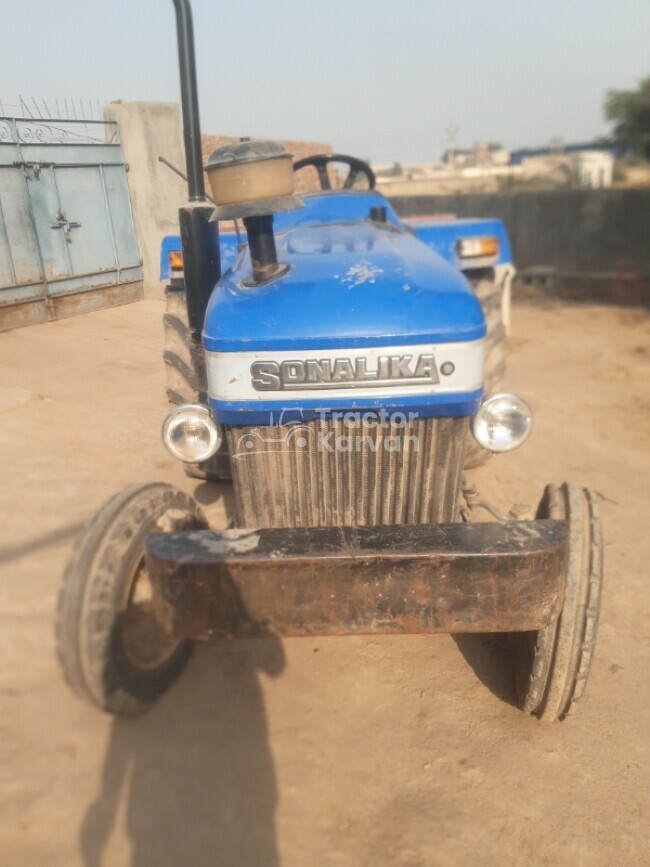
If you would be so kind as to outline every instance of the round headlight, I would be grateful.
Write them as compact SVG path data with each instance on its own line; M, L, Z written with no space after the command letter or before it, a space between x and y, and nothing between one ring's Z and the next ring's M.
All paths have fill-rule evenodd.
M532 411L526 402L514 394L506 393L499 393L485 398L472 421L472 431L475 438L482 447L492 452L506 452L514 449L521 445L528 437L532 428Z
M221 431L205 406L199 405L185 404L174 408L167 416L162 426L162 436L163 442L172 456L186 463L192 463L204 461L216 453L222 441Z

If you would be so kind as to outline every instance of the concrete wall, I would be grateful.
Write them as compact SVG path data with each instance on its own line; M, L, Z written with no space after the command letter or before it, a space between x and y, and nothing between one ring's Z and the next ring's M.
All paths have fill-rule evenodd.
M650 304L650 189L608 189L484 195L424 196L397 197L390 199L402 216L453 214L459 217L496 217L503 220L508 229L516 265L520 272L532 268L531 273L549 271L549 279L564 294L581 295L631 303Z
M499 176L465 177L457 174L448 176L441 175L435 178L393 179L378 178L377 183L377 189L384 195L390 198L407 199L424 197L429 198L444 196L482 194L496 192L499 188Z
M106 119L118 121L124 157L129 168L128 179L138 245L143 262L144 292L146 297L164 297L159 277L160 242L163 235L178 232L178 210L187 197L185 183L157 159L161 154L184 171L185 163L179 107L176 103L131 102L117 102L109 103L104 109Z
M105 119L118 121L125 160L129 167L128 179L139 250L143 261L144 291L146 297L163 297L164 289L159 279L159 262L161 238L165 235L178 233L178 209L185 203L187 194L185 182L157 159L161 155L185 172L185 161L180 109L177 103L127 102L117 101L104 106ZM331 144L322 142L285 141L284 143L297 159L306 155L331 151ZM238 141L237 137L202 134L204 162L212 150L220 144ZM314 180L307 170L300 173L301 189Z

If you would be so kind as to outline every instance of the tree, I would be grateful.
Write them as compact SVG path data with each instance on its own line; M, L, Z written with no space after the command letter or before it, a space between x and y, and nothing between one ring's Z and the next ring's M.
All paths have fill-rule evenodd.
M604 107L606 119L614 123L614 135L618 143L633 153L650 160L650 76L640 81L638 89L633 91L608 91Z
M449 162L452 156L468 156L472 151L460 148L449 148L444 151L441 156L441 161L445 163Z

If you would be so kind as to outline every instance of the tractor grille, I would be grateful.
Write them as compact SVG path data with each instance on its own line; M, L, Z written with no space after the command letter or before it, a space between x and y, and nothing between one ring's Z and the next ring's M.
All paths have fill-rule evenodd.
M230 427L227 432L237 505L237 523L243 527L351 526L450 522L455 519L460 488L467 428L467 418L414 419L401 426L393 422L374 424L361 418L354 421L323 419L293 425Z

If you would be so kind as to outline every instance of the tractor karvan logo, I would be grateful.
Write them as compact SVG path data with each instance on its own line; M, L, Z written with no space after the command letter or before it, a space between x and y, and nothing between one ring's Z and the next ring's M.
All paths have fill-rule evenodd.
M238 461L263 455L301 452L313 455L317 452L338 453L353 453L402 452L416 454L420 451L417 423L419 416L417 412L395 412L384 409L363 412L353 411L338 411L324 408L309 411L310 421L305 416L303 407L282 411L276 420L271 414L271 425L248 430L238 437L231 452L231 460Z
M256 361L250 367L252 387L259 391L301 390L310 389L320 390L346 388L421 385L427 383L438 384L440 380L434 354L380 356L379 355L374 366L370 366L366 357L325 359L270 361Z

